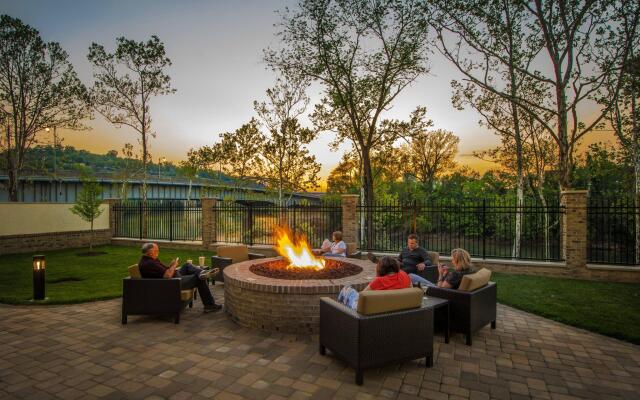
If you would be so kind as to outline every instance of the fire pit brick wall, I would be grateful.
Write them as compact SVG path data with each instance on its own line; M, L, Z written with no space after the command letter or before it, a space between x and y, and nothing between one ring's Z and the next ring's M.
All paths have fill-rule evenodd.
M307 333L318 333L319 323L319 302L321 297L336 297L343 286L349 284L362 291L375 275L375 265L369 261L349 259L344 261L363 267L363 271L357 275L335 280L287 280L270 278L256 275L249 270L251 265L271 260L269 259L247 261L232 265L224 269L225 281L225 308L227 313L238 323L242 326L264 330L298 334Z

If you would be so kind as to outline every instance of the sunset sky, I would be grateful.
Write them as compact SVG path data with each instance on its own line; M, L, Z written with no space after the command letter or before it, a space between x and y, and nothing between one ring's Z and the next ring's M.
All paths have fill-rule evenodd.
M211 144L218 140L218 133L235 130L255 115L252 105L253 100L265 100L265 90L274 84L275 75L262 60L262 49L277 45L274 25L281 20L275 11L295 6L295 1L279 0L208 1L70 1L0 0L0 12L16 17L40 31L44 41L58 41L67 52L81 80L89 86L92 82L92 72L86 57L90 43L95 42L104 45L109 52L114 49L116 37L121 36L141 41L155 34L165 43L167 54L173 63L167 72L177 93L154 99L151 108L154 129L157 135L150 144L154 162L163 156L174 162L182 160L189 149ZM461 138L459 161L481 171L488 166L470 155L473 150L485 149L498 143L497 137L478 125L479 116L471 110L457 111L451 105L450 81L459 77L443 57L434 53L429 62L431 73L420 78L398 98L387 117L406 118L417 105L426 106L435 128L449 129ZM97 114L88 124L92 130L79 132L62 131L65 144L100 153L113 149L120 150L127 141L137 145L137 134L129 128L116 129ZM339 152L328 152L327 145L333 138L332 133L324 133L309 147L322 166L322 176L326 177L349 147L346 143ZM313 105L320 97L317 84L308 91Z

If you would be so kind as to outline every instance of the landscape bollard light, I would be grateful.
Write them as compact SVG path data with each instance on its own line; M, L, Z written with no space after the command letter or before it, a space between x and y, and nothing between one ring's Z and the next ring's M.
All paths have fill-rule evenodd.
M34 255L33 258L33 300L45 300L45 264L46 264L44 255Z

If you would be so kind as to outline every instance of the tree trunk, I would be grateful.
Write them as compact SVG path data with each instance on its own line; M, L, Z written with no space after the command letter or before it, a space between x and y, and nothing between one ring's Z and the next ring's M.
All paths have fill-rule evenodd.
M367 241L370 246L374 244L375 239L375 235L373 227L373 218L372 207L374 204L373 177L370 156L370 149L366 148L362 148L363 183L362 187L363 195L363 203L365 206L364 221L367 237Z
M634 211L635 233L635 265L640 264L640 181L640 127L638 123L638 113L635 90L631 92L631 122L633 150L634 170Z
M544 254L545 260L550 260L550 252L549 231L550 227L549 220L548 209L546 200L544 196L542 185L536 190L542 206L543 218L543 226Z
M190 177L189 181L187 197L187 201L190 201L190 199L192 188L192 180Z
M142 237L147 239L147 221L146 217L147 195L147 167L148 153L147 144L146 127L143 123L142 130L142 147L143 153L142 152L143 161L143 176L141 188L142 202L142 214L141 218L142 230Z
M94 221L92 218L91 223L90 234L89 251L90 252L92 252L93 234Z
M18 194L19 176L16 167L12 165L13 163L9 165L8 171L9 179L8 186L9 202L18 202Z
M524 184L523 161L523 151L519 117L517 105L513 102L511 102L513 122L514 122L514 134L516 146L517 181L516 188L516 210L515 231L515 235L512 253L512 258L519 258L521 251L521 243L523 220L522 215L524 203ZM512 94L515 96L516 87L512 85Z

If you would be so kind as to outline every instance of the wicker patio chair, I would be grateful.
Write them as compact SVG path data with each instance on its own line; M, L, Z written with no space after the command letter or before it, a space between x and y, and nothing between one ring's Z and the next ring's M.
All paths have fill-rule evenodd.
M422 306L422 290L414 288L396 290L378 291L361 291L357 312L330 298L320 298L320 320L319 351L323 356L328 348L335 356L343 360L356 370L355 383L362 386L364 369L381 367L389 363L410 360L425 357L425 367L433 366L433 310Z
M472 335L479 330L490 323L492 329L496 329L497 303L497 286L495 282L489 282L491 272L486 269L483 269L475 274L464 276L462 281L458 290L435 287L429 287L427 291L427 296L431 296L446 299L450 301L450 330L462 333L466 335L466 345L472 345Z
M181 290L181 282L180 278L173 278L169 279L161 278L156 279L148 278L142 278L139 271L138 265L133 265L128 267L130 276L123 279L122 316L122 324L127 324L128 320L128 315L162 315L173 316L176 324L180 323L180 313L187 305L192 308L193 302L193 297L196 289L189 289Z
M219 268L220 272L213 278L214 284L216 280L224 283L224 276L223 272L224 268L232 264L254 259L266 258L261 254L249 253L247 245L229 245L227 246L219 246L217 249L217 255L211 257L211 264L213 268Z

